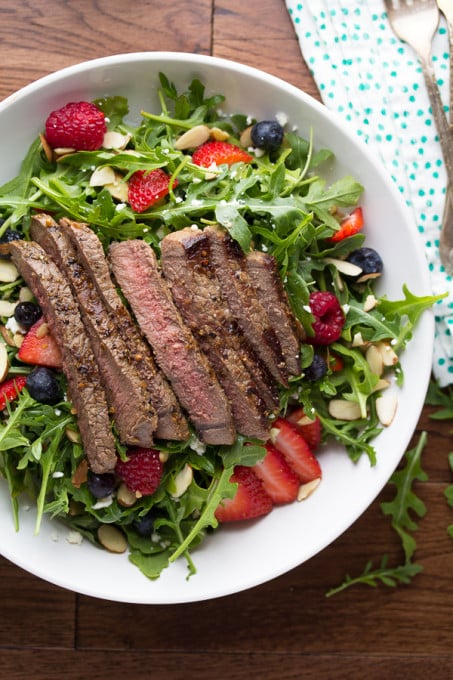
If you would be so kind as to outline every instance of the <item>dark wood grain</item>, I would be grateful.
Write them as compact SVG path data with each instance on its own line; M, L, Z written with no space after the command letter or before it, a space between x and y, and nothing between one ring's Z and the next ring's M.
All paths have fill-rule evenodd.
M428 509L418 528L416 559L424 568L411 585L394 588L357 586L328 599L325 592L342 581L345 574L359 575L369 559L376 565L385 553L391 565L402 563L400 541L379 507L395 493L389 485L354 525L315 558L267 584L233 596L205 602L173 606L128 605L75 595L42 581L0 557L0 677L10 680L87 680L112 680L141 675L168 680L187 678L245 680L250 677L268 680L330 679L453 678L453 545L445 530L453 519L444 497L444 489L451 481L446 454L453 448L450 423L431 420L432 408L424 408L412 445L425 430L429 437L422 464L430 479L416 488ZM248 3L243 0L173 0L146 0L128 5L122 0L3 0L0 7L0 97L5 97L36 78L79 61L115 53L149 50L191 51L235 60L264 69L320 99L303 58L283 0Z

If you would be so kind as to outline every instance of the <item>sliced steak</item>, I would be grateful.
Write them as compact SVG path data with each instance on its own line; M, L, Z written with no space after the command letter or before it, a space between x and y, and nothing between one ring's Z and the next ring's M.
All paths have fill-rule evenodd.
M221 227L213 226L204 230L209 239L211 259L220 281L223 296L237 321L244 335L275 379L283 385L288 386L288 373L278 337L263 306L258 299L247 270L245 257L239 245Z
M92 470L99 474L112 471L116 464L116 451L109 418L106 398L98 368L94 360L92 348L79 312L78 306L67 281L55 263L39 245L32 242L16 241L11 244L10 252L14 263L40 304L52 334L61 348L63 360L63 369L68 381L68 395L76 411L79 428L84 449Z
M238 432L248 437L267 440L270 428L269 410L252 376L243 360L245 349L241 335L227 305L221 296L220 285L215 270L211 265L208 240L203 231L187 228L167 235L161 243L162 269L166 280L169 284L173 298L186 324L192 331L214 370L230 402L234 421ZM260 368L255 365L256 374Z
M76 251L78 259L88 274L108 312L114 315L115 323L126 343L129 361L134 365L144 384L150 402L155 408L158 419L155 437L167 440L186 440L189 436L189 428L175 395L167 381L156 365L149 346L141 334L112 281L108 263L100 240L90 227L85 224L75 222L64 218L60 223Z
M231 444L235 438L235 432L228 400L206 358L201 352L193 336L184 323L172 300L168 287L160 274L154 252L148 244L140 239L111 244L109 254L114 276L131 307L137 321L153 350L158 364L170 382L177 396L203 441L209 444Z
M153 444L153 435L157 426L157 416L149 400L142 380L129 360L126 344L115 324L115 317L105 310L103 303L79 262L65 231L47 215L38 215L31 220L31 235L56 262L66 277L78 302L82 317L105 388L113 419L121 442L126 445L148 447Z
M257 251L251 251L246 258L246 264L248 273L259 300L267 312L271 324L278 338L289 375L297 376L301 373L300 356L300 343L305 337L302 327L297 322L291 310L289 303L277 266L275 259L272 255Z

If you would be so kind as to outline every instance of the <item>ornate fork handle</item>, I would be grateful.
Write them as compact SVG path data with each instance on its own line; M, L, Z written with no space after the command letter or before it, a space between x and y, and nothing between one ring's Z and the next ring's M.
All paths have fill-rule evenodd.
M453 185L453 137L452 130L449 124L441 98L434 71L431 61L419 55L419 57L423 72L431 105L433 115L439 136L443 156L449 184Z

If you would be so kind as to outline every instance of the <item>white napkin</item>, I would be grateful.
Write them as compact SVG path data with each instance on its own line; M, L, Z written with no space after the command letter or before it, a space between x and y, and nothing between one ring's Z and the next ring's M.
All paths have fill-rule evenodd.
M446 177L440 145L421 69L413 50L397 38L390 27L382 0L285 0L300 43L302 53L314 77L325 105L346 121L375 151L392 177L410 209L425 249L434 294L449 292L449 296L435 305L435 340L433 373L442 387L453 382L453 280L440 263L438 248L440 228L445 197ZM448 111L449 60L447 27L442 17L433 45L432 58L444 105Z

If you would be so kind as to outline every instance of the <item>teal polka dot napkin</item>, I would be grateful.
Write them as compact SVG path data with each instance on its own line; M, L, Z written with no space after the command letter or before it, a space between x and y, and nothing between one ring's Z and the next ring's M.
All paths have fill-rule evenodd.
M420 65L412 49L397 39L389 25L382 0L285 0L300 43L302 53L315 79L324 103L345 120L366 143L374 149L391 175L414 217L414 228L418 230L424 245L434 294L449 292L449 296L435 306L436 330L433 372L441 385L453 384L453 279L445 271L440 262L438 250L440 228L445 197L446 177L439 140L433 119ZM443 101L448 112L449 57L447 27L442 17L434 40L432 58Z

